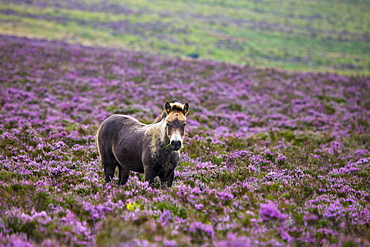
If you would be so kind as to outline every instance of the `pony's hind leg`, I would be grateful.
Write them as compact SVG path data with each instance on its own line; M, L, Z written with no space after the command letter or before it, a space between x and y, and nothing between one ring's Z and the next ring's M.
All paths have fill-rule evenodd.
M106 182L110 182L111 180L114 176L115 168L116 168L116 164L108 164L104 165L105 178Z
M106 182L110 182L111 180L114 176L115 170L118 163L114 157L102 157L102 161L101 162L104 168L105 178Z
M127 181L129 177L129 174L130 170L120 165L118 165L119 171L119 178L118 185L124 185Z

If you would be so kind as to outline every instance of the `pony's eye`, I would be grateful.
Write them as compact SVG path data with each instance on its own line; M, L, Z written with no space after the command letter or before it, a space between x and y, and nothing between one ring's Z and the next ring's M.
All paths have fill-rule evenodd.
M183 123L184 128L186 125L186 123Z
M166 123L166 126L169 127L171 125L168 123Z

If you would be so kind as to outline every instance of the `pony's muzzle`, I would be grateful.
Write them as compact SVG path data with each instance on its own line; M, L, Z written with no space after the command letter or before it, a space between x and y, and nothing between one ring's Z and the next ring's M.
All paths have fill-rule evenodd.
M177 140L176 141L174 140L172 141L171 142L171 149L174 150L175 150L175 151L180 149L182 145L181 141Z

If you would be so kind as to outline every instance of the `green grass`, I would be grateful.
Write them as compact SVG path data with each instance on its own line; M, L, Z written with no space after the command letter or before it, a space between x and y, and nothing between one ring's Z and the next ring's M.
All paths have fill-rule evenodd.
M103 1L95 1L77 0L72 2L44 1L30 1L14 4L10 1L0 1L0 33L4 34L54 40L60 40L92 46L102 46L185 57L189 54L197 54L201 59L222 61L240 64L249 64L262 67L272 67L296 71L327 71L342 74L370 75L370 47L369 43L370 19L368 12L370 8L370 1L341 1L337 0L319 1L290 0L280 1L273 0L255 1L204 1L200 0L189 2L180 0L172 1L150 1L146 0L132 1Z

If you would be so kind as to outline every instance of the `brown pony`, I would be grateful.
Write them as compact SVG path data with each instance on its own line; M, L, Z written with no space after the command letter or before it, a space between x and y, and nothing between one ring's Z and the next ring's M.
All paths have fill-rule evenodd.
M156 176L160 178L162 187L167 186L171 188L174 176L174 172L179 160L179 150L182 146L185 133L186 118L189 108L188 103L182 104L177 102L173 103L166 102L164 110L161 115L157 117L153 124L147 125L140 122L131 116L115 114L106 119L101 125L97 133L97 145L102 164L105 172L106 182L110 182L114 175L115 170L118 165L119 171L119 179L118 184L122 185L126 183L128 179L130 170L132 171L144 173L145 179L151 186Z

